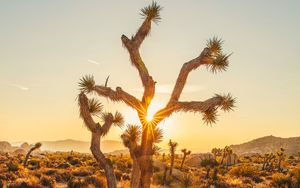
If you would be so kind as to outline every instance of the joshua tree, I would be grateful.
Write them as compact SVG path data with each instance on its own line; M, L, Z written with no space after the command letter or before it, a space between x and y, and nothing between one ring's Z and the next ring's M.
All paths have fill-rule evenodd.
M284 152L284 148L280 148L279 152L278 150L276 154L278 159L277 167L278 171L281 171L281 163L283 159L284 161L285 156Z
M232 154L233 153L232 149L228 146L225 146L223 150L223 152L221 162L221 166L224 162L224 160L227 156ZM227 161L226 161L227 163L229 162Z
M183 64L168 102L164 107L156 112L152 118L147 116L148 107L150 105L155 94L155 82L142 59L139 50L142 43L150 31L152 22L158 23L161 19L160 15L161 7L154 2L152 4L140 10L144 20L136 34L129 38L124 35L121 36L122 43L129 53L132 64L138 71L144 90L143 95L141 100L125 91L120 87L116 87L115 90L107 86L96 85L92 76L88 76L82 79L81 85L83 92L94 92L101 96L111 99L113 101L123 102L137 111L138 116L142 127L142 135L136 155L141 171L141 187L149 188L151 183L151 178L153 174L153 166L152 164L154 140L152 134L158 124L175 112L197 112L203 114L203 122L210 124L215 123L217 119L217 111L219 108L224 111L232 110L234 106L234 99L230 94L226 95L216 95L211 98L204 101L180 101L180 96L183 90L190 72L200 67L205 67L214 73L227 70L229 62L229 55L224 54L222 51L222 40L215 37L207 41L207 45L197 57Z
M206 169L206 177L204 178L209 178L209 173L212 167L213 168L215 167L218 166L218 164L216 160L214 159L203 159L200 164L200 165Z
M221 156L222 154L222 149L218 148L213 148L211 152L214 156L215 160L217 157L217 156Z
M170 138L168 145L169 145L170 157L170 170L169 174L170 176L172 175L172 171L174 166L174 162L175 156L176 148L178 145L178 143L176 142L172 142L172 141Z
M263 163L262 170L265 170L267 166L268 166L272 159L273 160L275 157L273 153L266 153L263 158Z
M100 148L101 138L107 135L112 125L121 127L124 123L123 116L117 111L114 116L110 113L102 112L103 106L95 99L88 99L86 95L81 91L78 98L80 111L80 115L89 131L92 133L91 144L90 149L93 155L96 160L104 169L107 180L107 184L108 188L116 188L116 179L111 162L110 160L105 157ZM99 122L97 123L95 122L92 116L98 116L99 114L103 122L102 126Z
M31 153L35 150L40 148L42 145L39 141L38 143L37 143L30 149L26 155L25 159L23 163L23 166L26 167L27 166L27 162L29 158Z
M136 154L140 146L138 144L141 138L141 134L140 126L136 125L128 125L126 130L125 131L121 136L124 146L128 148L130 153L130 155L133 161L132 170L131 184L131 188L136 188L140 186L140 177L141 173L139 165ZM162 130L158 128L156 128L153 133L153 135L154 143L158 143L161 141L162 137ZM155 145L154 144L153 152L155 153L159 151L159 148Z
M180 168L181 170L183 167L184 161L185 163L186 156L191 154L191 153L190 149L189 151L186 149L182 149L181 152L183 153L183 157Z

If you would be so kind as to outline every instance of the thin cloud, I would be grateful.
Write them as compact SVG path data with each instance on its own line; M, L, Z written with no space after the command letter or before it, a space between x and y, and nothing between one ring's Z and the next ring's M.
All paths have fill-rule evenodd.
M15 87L24 91L30 90L28 89L30 88L17 84L8 84L11 86Z
M168 94L172 93L174 86L175 85L169 84L164 84L160 85L156 85L155 89L156 93L164 94ZM190 93L199 91L204 90L204 87L199 85L186 85L183 90L183 93ZM135 88L130 90L138 92L142 92L145 90L142 88Z
M99 65L100 63L96 61L89 59L87 61L92 64Z

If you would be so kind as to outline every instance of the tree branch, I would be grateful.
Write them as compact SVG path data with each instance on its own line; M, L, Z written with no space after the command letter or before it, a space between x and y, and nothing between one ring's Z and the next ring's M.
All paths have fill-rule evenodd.
M92 132L96 131L97 127L97 123L95 123L92 117L90 112L89 111L88 99L86 95L82 92L79 95L78 104L79 102L80 111L80 115L84 121L85 124L88 129Z
M154 96L155 90L155 83L153 79L150 75L147 68L144 63L140 55L139 48L141 44L145 38L149 33L151 28L151 19L147 18L146 18L141 26L135 35L131 40L129 39L124 35L122 35L121 39L123 44L129 52L131 61L138 71L144 88L144 92L142 100L143 105L146 107L150 104L151 101Z
M158 111L154 116L153 120L152 120L155 125L156 123L156 125L162 121L166 118L170 116L172 113L181 111L188 112L195 112L204 113L210 110L215 109L223 105L224 101L224 98L221 96L216 95L216 96L204 101L200 101L180 102L175 102L177 101L168 104L166 107Z
M98 95L106 97L113 101L121 101L125 103L129 106L135 109L139 112L144 112L145 110L142 105L140 101L137 98L122 90L121 87L117 87L115 91L109 87L100 86L96 86L95 85L94 90Z
M194 59L189 61L189 62L184 63L177 78L176 83L172 92L171 97L169 101L169 104L174 103L172 102L178 101L184 87L186 83L187 79L188 76L191 71L198 68L200 65L205 64L209 64L212 60L210 57L210 51L208 48L204 48L204 49L199 56Z

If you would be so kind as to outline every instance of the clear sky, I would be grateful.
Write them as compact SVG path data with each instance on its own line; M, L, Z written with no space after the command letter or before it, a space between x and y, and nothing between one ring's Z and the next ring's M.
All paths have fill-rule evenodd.
M263 136L270 135L285 137L299 136L300 130L300 61L300 1L278 1L271 0L237 1L162 0L158 3L163 6L161 23L153 26L150 37L145 40L141 48L141 53L146 65L156 81L159 88L153 106L159 106L166 102L179 71L183 63L197 56L205 46L206 40L214 36L220 36L224 41L224 51L233 53L230 59L230 66L227 72L212 74L203 67L191 73L181 99L186 100L204 100L216 93L232 93L237 99L237 107L234 112L220 114L217 124L210 126L203 125L200 114L175 114L161 125L165 133L165 141L161 144L166 146L166 141L171 138L179 143L179 148L186 147L195 151L204 151L216 146L221 148L227 144L239 143ZM152 1L147 0L81 1L77 0L63 1L15 1L0 1L0 140L33 142L43 140L73 139L90 140L90 134L79 118L76 97L78 93L77 83L80 77L86 74L94 74L97 84L104 84L106 76L110 75L109 86L114 88L118 86L139 97L141 85L137 71L131 66L127 51L122 47L120 37L123 33L130 37L136 31L142 21L138 11ZM108 111L120 110L129 124L137 121L136 114L123 104L114 104L106 99L100 98ZM119 139L122 130L115 127L105 139Z

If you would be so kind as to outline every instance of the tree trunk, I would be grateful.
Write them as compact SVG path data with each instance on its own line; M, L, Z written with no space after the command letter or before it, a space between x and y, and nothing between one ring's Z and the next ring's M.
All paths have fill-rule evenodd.
M30 155L34 149L32 148L31 148L26 155L23 165L25 168L27 166L27 162L30 156Z
M184 168L183 167L184 162L186 157L185 153L184 155L181 163L180 169Z
M153 152L153 140L152 129L153 131L155 126L153 125L147 124L149 125L143 125L143 129L141 147L141 152L138 160L141 171L141 178L140 183L142 188L150 188L152 175L153 175L153 166L152 162Z
M107 181L107 184L108 188L116 188L116 180L112 165L111 163L100 150L100 143L101 133L99 132L92 132L92 136L90 149L97 162L100 163L103 168L104 169Z
M210 178L209 177L209 174L211 169L209 168L207 168L206 179Z
M135 155L133 154L131 154L131 157L133 161L132 171L131 180L131 186L129 187L134 188L138 188L140 185L141 172L138 161Z
M169 175L172 176L172 172L174 164L174 155L171 154L171 159L170 164L171 162L170 167L170 171Z

